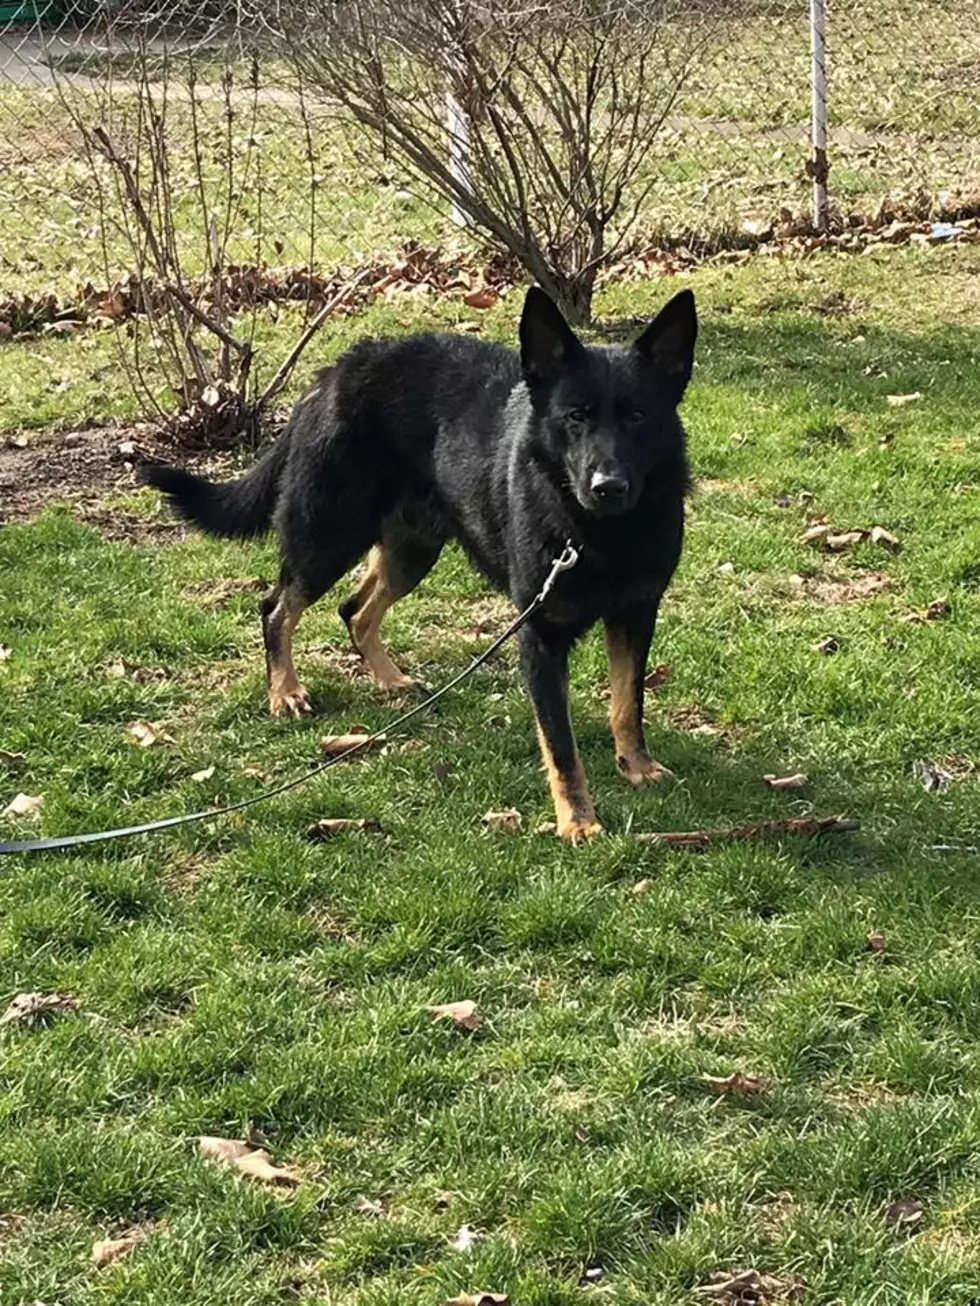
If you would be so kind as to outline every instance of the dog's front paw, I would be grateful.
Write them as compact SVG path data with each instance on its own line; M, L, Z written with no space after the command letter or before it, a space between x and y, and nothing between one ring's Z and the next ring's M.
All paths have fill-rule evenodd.
M603 829L601 823L594 819L582 819L573 817L560 824L557 831L560 838L574 845L583 843L601 833Z
M290 689L269 690L269 705L271 714L277 718L286 717L298 718L313 711L312 705L309 694L303 686L298 685Z
M657 783L668 777L673 778L673 772L643 752L630 755L618 755L616 760L619 771L633 786L639 786L645 783Z

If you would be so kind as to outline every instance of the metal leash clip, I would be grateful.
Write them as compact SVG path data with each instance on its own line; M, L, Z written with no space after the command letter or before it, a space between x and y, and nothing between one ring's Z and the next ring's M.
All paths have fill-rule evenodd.
M559 558L553 560L552 568L536 600L536 605L543 603L553 587L560 573L570 570L578 563L579 553L569 538Z

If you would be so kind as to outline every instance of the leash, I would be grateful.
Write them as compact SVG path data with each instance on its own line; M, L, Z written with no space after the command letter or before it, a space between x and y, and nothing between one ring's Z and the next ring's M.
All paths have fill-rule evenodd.
M517 633L545 602L560 574L576 565L580 554L569 539L560 556L553 560L551 570L540 591L504 632L499 636L461 672L419 704L399 716L387 727L368 735L349 748L301 775L252 797L223 806L157 820L142 824L89 833L0 842L0 855L60 850L169 829L242 811L301 786L380 738L403 726L465 680L489 660L500 647Z

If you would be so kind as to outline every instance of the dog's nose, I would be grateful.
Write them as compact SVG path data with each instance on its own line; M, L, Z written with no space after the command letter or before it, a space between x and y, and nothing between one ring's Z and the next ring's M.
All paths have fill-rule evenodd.
M597 472L593 476L590 483L591 492L597 501L612 505L625 499L629 490L629 482L620 476Z

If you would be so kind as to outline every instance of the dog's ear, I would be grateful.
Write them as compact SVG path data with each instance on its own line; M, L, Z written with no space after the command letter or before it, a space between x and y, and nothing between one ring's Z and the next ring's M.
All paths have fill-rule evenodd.
M520 326L521 363L525 377L531 384L551 379L582 350L583 346L565 320L559 309L545 292L535 285L527 291Z
M694 295L692 291L686 289L673 296L633 345L642 358L678 386L682 395L691 377L698 326Z

